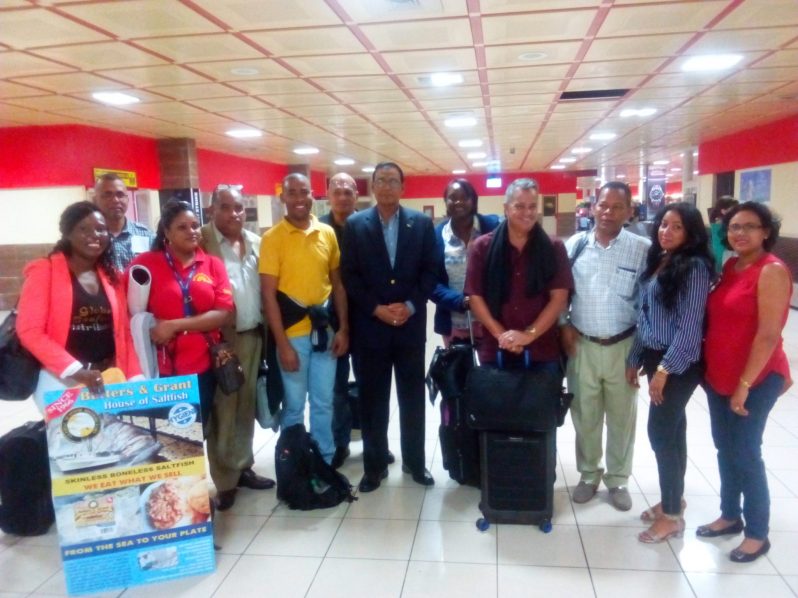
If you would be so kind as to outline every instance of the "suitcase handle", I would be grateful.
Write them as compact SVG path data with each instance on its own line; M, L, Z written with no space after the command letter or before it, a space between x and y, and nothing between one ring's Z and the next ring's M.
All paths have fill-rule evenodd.
M530 369L532 364L531 355L528 348L523 350L524 360L524 365L525 369ZM497 352L497 365L500 369L504 369L504 350L500 349Z

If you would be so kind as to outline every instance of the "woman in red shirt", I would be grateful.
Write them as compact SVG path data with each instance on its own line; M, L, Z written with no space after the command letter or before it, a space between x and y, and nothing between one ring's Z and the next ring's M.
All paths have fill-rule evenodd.
M208 338L215 342L220 339L220 327L228 323L234 308L231 288L226 270L221 260L204 252L198 244L201 236L199 220L187 202L170 200L163 208L154 245L155 250L136 256L131 265L144 265L151 273L151 290L147 310L153 314L157 322L150 334L152 340L158 347L158 366L161 377L197 374L203 427L207 429L216 383L211 365Z
M713 537L744 532L744 541L729 554L732 562L751 562L769 551L768 528L770 501L766 474L761 452L762 439L768 415L778 398L791 384L788 362L782 346L781 331L786 323L792 286L791 276L784 263L769 252L777 240L780 223L763 204L747 202L731 209L723 219L727 232L726 245L738 254L725 264L720 283L710 295L707 310L708 327L705 339L706 385L713 437L716 448L721 482L721 514L718 519L697 529L698 537ZM729 331L733 331L735 342L730 342Z

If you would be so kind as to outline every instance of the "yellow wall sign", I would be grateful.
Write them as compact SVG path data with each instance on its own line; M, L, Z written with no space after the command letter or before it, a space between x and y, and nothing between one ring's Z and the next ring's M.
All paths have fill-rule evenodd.
M138 188L136 171L126 171L113 169L95 168L94 167L93 172L95 182L100 176L109 173L116 174L122 180L126 187L131 188Z

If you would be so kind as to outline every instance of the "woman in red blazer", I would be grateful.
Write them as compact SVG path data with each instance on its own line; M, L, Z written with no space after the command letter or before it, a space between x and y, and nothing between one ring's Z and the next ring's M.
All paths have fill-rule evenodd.
M18 306L17 332L21 342L43 365L34 398L41 409L43 392L83 384L96 394L103 392L101 371L114 366L120 368L128 379L142 375L131 338L126 300L118 273L114 270L108 230L103 216L91 202L83 201L68 206L61 215L59 226L61 237L49 256L29 263L24 270L24 280Z

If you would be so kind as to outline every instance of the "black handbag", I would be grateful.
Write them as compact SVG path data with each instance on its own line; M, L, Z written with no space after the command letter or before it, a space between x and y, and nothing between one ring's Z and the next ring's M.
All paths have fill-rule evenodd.
M238 391L243 385L245 381L245 376L243 368L238 357L230 343L224 341L214 342L209 334L204 335L208 344L211 357L212 367L218 386L224 394L232 394Z
M523 368L503 369L493 366L479 366L470 371L466 382L467 422L472 429L502 432L544 432L552 430L561 425L570 403L569 396L562 389L562 374L544 370L531 370Z
M439 392L443 400L453 400L463 395L465 384L468 374L474 367L473 345L465 343L451 344L448 348L436 347L432 358L425 381L428 389L430 402L434 405L435 400Z
M16 332L17 311L13 309L0 326L0 399L9 400L25 400L33 393L37 385L41 366L34 356L26 349L22 345Z

